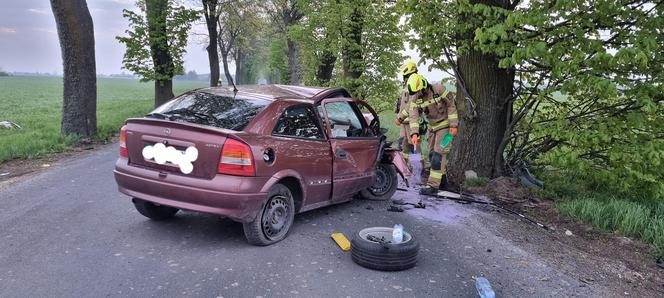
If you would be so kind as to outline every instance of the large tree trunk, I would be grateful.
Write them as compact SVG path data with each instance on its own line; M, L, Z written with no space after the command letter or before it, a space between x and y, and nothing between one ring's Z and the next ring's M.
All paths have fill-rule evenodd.
M171 80L164 80L160 81L156 81L154 82L155 90L155 98L166 99L162 102L156 102L155 100L155 106L157 106L161 105L169 100L174 97L174 95L172 89L173 81Z
M166 26L167 20L168 0L146 0L146 8L148 24L148 32L150 39L151 56L154 64L155 72L159 75L164 77L164 79L155 81L155 107L159 106L174 97L172 89L172 77L174 76L175 66L169 52L169 45L167 39L165 38L167 29Z
M60 43L63 63L63 80L64 84L62 117L61 124L61 132L65 135L77 135L85 137L90 137L96 134L97 129L96 122L96 100L97 102L95 52L93 22L85 0L51 0L50 2L55 19Z
M288 61L289 83L292 85L301 85L302 80L299 61L298 56L298 47L295 41L294 41L289 38L287 39L288 55Z
M465 178L464 174L465 170L473 170L481 177L496 177L502 175L502 169L495 167L496 161L496 154L505 133L507 120L511 111L505 103L513 95L514 69L504 69L498 67L499 58L493 55L485 55L477 51L470 50L458 58L457 63L461 77L465 83L466 90L457 81L457 107L460 119L458 136L454 141L448 161L448 176L453 185L460 185ZM464 91L468 91L475 104L476 116L473 116L468 100ZM496 2L484 0L470 1L494 6ZM501 0L503 7L508 8L509 1ZM471 15L468 19L482 17L478 15ZM464 36L469 39L473 38L472 33Z
M218 86L220 74L219 61L219 57L217 49L217 38L218 40L217 23L218 16L217 11L218 0L203 0L204 14L208 32L209 42L206 48L208 55L210 70L210 86Z

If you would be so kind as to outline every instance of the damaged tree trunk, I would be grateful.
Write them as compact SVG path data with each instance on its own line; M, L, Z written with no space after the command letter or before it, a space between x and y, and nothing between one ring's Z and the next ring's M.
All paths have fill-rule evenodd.
M448 160L447 173L449 181L454 185L461 185L465 178L463 173L467 170L474 170L479 176L493 178L503 174L501 167L496 167L496 163L502 163L502 152L497 153L506 130L507 121L511 112L510 105L505 104L513 97L514 69L498 68L499 58L494 55L486 55L474 50L470 50L457 57L458 70L462 80L457 80L457 107L460 119L458 135L455 139ZM509 1L474 0L470 3L481 3L494 6L498 5L504 8L510 8ZM464 37L472 43L474 27ZM482 17L478 15L467 15L468 19ZM470 105L469 100L474 100L474 108ZM495 157L499 154L500 159Z

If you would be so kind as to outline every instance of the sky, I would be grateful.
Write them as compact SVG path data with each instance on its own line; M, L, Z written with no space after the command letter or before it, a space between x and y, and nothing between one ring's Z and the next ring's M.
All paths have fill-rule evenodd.
M48 0L0 0L0 69L12 72L23 72L62 73L62 64L61 56L55 23ZM122 16L122 9L134 9L134 0L87 0L88 6L93 19L95 35L95 49L97 74L115 74L128 71L122 69L122 58L126 48L114 38L127 30L128 23ZM203 25L199 24L194 26L188 42L187 51L184 58L186 71L194 70L198 73L209 73L209 69L204 38L195 33L205 32ZM439 71L428 72L425 66L420 66L420 72L432 81L438 81L443 77L443 73ZM407 50L402 53L417 61L419 57L416 50Z

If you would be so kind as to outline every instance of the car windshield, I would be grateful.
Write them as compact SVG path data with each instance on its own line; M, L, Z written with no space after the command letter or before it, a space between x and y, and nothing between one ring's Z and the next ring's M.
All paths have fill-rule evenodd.
M269 101L259 99L234 97L214 94L199 91L195 91L183 95L166 103L147 115L148 117L152 117L172 120L177 121L183 121L239 131L243 129L253 118L269 104Z

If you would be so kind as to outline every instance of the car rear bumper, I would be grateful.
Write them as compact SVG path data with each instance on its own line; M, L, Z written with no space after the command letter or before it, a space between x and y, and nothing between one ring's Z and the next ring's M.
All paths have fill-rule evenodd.
M130 196L163 205L175 207L181 209L222 215L241 222L250 222L255 218L256 214L267 194L259 192L251 192L251 190L261 189L270 178L256 177L244 177L225 175L218 175L210 180L185 176L172 173L160 176L158 170L145 168L129 165L127 159L119 158L114 171L114 175L120 192Z

